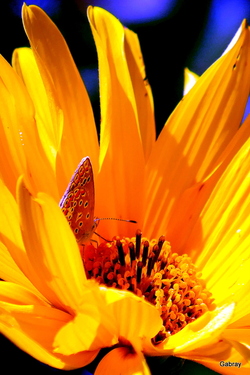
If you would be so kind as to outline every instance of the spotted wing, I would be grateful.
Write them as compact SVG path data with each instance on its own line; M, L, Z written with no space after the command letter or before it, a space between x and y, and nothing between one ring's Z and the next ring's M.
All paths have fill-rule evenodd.
M94 207L95 201L93 172L91 162L89 157L84 157L81 161L73 175L67 188L59 204L76 238L77 242L86 242L91 236L95 228L94 217Z

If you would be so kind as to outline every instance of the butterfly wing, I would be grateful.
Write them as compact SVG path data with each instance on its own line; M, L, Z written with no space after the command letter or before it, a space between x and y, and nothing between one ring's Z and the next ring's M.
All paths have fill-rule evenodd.
M81 161L73 175L67 188L59 204L76 238L77 242L86 242L91 236L96 226L94 219L94 206L95 202L94 183L93 172L91 162L89 157L84 157Z

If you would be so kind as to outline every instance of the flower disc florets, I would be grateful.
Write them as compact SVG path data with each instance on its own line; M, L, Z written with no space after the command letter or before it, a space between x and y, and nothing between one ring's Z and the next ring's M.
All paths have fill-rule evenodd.
M164 328L153 340L154 344L160 342L167 337L177 332L209 310L213 310L214 306L212 302L211 294L205 287L205 283L201 278L201 274L191 261L190 257L186 254L179 255L172 252L169 242L165 240L165 236L161 236L158 241L154 239L150 241L142 236L141 232L137 230L136 237L132 238L124 238L114 237L113 241L100 244L97 248L90 244L84 247L82 256L87 277L96 281L109 287L130 291L143 298L155 306L158 310L163 321Z

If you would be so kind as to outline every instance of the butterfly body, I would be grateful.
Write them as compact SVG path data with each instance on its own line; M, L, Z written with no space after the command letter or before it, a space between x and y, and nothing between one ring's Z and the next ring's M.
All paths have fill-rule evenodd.
M89 240L97 225L98 221L95 221L94 214L95 197L93 172L91 162L89 157L84 157L81 161L73 175L67 188L59 204L76 238L77 242L83 243Z

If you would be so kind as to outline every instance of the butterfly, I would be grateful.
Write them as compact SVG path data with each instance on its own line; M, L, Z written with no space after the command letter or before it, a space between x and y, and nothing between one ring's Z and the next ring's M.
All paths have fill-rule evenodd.
M95 194L94 189L94 179L92 165L89 157L87 156L82 159L74 173L64 194L59 204L73 232L78 243L85 243L90 239L98 223L98 219L94 217Z

